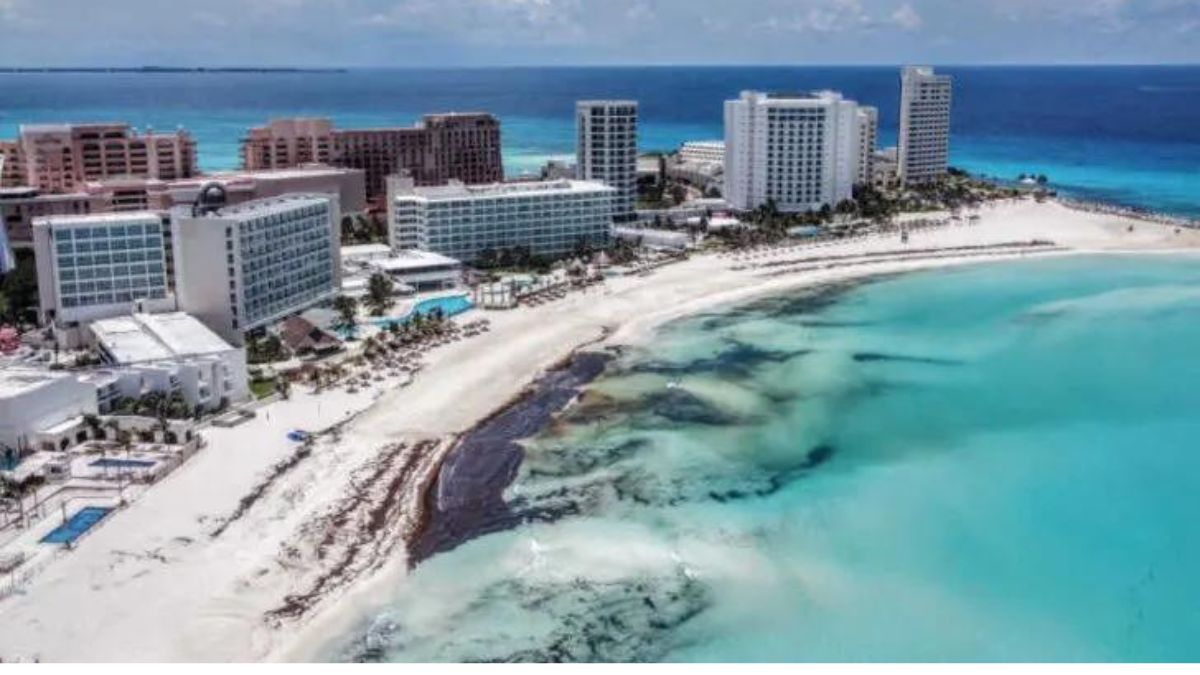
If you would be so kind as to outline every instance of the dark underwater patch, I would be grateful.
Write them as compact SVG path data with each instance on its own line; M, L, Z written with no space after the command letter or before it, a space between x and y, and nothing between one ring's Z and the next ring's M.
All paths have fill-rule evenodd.
M649 414L676 424L721 427L735 426L747 423L743 418L728 412L681 388L674 388L650 394L641 398L638 407Z
M811 353L811 350L786 350L770 349L750 344L740 340L728 339L725 347L714 356L697 359L683 363L663 361L652 361L640 363L632 366L626 371L633 374L652 374L673 377L704 374L727 378L741 379L751 377L760 366L767 364L780 364Z
M549 478L565 478L581 476L628 459L649 445L649 440L637 438L614 444L585 444L542 448L536 459L530 460L525 475L534 480Z
M964 364L958 360L933 357L912 356L871 352L859 352L852 355L853 360L860 363L885 362L892 362L944 366L959 366Z
M464 615L487 611L493 605L515 605L526 613L550 619L551 628L540 634L515 639L501 630L483 637L464 631L428 637L406 634L402 626L391 623L373 627L347 649L348 660L359 662L379 662L388 660L388 653L402 653L411 643L432 639L442 643L433 659L471 663L632 663L661 661L677 643L677 632L713 605L712 593L705 584L681 571L663 576L604 583L581 579L564 583L532 584L519 579L507 579L487 588L463 610Z
M828 284L800 290L788 295L775 296L744 305L719 314L705 315L696 319L704 330L717 330L734 326L749 318L759 318L785 320L796 317L816 314L840 302L844 295L867 282L862 279Z

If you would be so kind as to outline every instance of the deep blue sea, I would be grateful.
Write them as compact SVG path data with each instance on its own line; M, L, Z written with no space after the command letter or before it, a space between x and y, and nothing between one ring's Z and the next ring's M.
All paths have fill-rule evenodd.
M652 661L1195 661L1200 659L1200 563L1199 418L1200 257L1182 256L1102 256L989 264L906 275L848 287L793 293L680 321L665 328L650 345L624 353L562 422L533 440L506 500L522 513L544 514L516 529L483 537L426 561L404 582L380 592L386 609L365 614L350 634L330 637L327 658L411 661L513 660Z
M897 67L625 67L426 70L355 70L343 73L240 74L0 74L0 136L11 137L21 122L116 120L164 129L185 126L198 137L202 169L212 170L236 167L239 140L247 127L280 115L329 115L343 128L410 123L426 112L474 110L490 111L502 118L506 164L510 173L534 170L547 159L573 154L573 102L580 98L629 97L642 102L641 148L671 150L684 141L722 137L722 102L744 89L793 90L832 88L880 109L881 144L895 144L900 75ZM942 69L956 77L952 162L971 171L1012 179L1021 173L1046 173L1057 187L1071 194L1200 217L1200 67L951 67Z

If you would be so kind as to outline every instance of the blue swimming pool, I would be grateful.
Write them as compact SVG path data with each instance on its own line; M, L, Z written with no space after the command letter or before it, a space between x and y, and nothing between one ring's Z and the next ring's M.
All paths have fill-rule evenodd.
M429 299L419 302L409 314L401 318L393 318L376 320L372 323L382 329L390 329L393 324L401 324L406 323L418 315L429 316L440 310L443 316L448 318L459 315L470 310L475 307L467 295L449 296Z
M64 523L49 533L41 539L41 543L56 544L63 544L72 543L107 516L113 509L106 507L93 507L84 507Z
M101 458L90 463L88 466L102 468L147 468L155 466L158 462L147 460L124 459L116 458Z

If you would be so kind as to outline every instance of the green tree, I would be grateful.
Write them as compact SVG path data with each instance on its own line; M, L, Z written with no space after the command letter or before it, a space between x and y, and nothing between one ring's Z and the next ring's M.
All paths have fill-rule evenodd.
M682 185L677 183L671 186L671 194L674 204L679 205L687 201L687 189Z
M340 294L333 302L333 309L338 313L337 326L347 331L353 331L357 324L358 301L351 297Z
M393 280L386 274L377 272L369 278L366 300L366 304L370 309L372 316L381 316L394 305L393 295L395 287Z

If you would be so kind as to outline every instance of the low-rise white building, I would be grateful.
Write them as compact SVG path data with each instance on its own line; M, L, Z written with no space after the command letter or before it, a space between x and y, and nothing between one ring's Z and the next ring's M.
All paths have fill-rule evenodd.
M173 214L173 239L179 309L193 315L233 345L243 345L245 333L267 326L313 306L333 299L340 292L340 210L336 195L290 195L221 207L219 194L212 201L218 206L203 208L206 196L202 195L197 208L176 210Z
M96 389L70 373L19 366L0 367L0 450L10 448L21 453L42 449L49 450L63 449L75 443L83 425L83 415L98 413Z
M87 322L137 311L152 312L173 310L175 306L167 278L164 233L168 220L161 212L129 212L71 216L52 216L35 219L33 225L34 249L37 272L41 321L55 325L60 331L60 341L73 346L80 337L78 329Z
M675 251L682 251L692 246L694 242L692 236L687 232L671 230L625 226L614 227L614 238L648 248Z
M716 164L724 165L725 156L725 142L720 140L712 141L691 141L683 143L677 154L678 161L699 163Z
M89 328L101 358L111 368L90 374L90 380L97 388L98 408L107 414L120 398L136 398L151 392L169 394L178 393L189 406L210 410L249 399L245 351L230 345L202 323L184 312L154 315L138 314L93 322Z
M381 273L385 274L398 284L409 287L418 292L441 290L453 288L461 283L463 270L462 262L434 252L415 250L405 250L388 257L368 261L365 266L365 270L368 274Z
M460 261L433 252L410 249L393 252L389 246L380 244L357 245L342 248L343 281L342 286L343 294L358 297L366 296L370 277L378 272L389 276L397 285L397 292L421 292L453 288L462 282L463 266Z
M615 189L596 182L564 180L470 185L454 182L440 187L414 187L410 179L397 179L390 182L392 198L389 221L390 246L397 252L415 249L433 252L468 263L476 261L484 252L523 247L532 254L551 258L568 255L583 243L601 249L611 241L613 201L617 193Z

